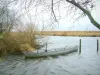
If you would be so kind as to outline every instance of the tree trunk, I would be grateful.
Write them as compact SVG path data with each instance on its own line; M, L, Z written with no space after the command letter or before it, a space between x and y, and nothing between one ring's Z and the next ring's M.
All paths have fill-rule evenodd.
M76 4L75 0L70 0L72 1L66 0L68 2L74 5L84 12L88 17L93 25L99 29L100 29L100 24L95 21L90 12L91 11L89 11L85 9L77 3Z

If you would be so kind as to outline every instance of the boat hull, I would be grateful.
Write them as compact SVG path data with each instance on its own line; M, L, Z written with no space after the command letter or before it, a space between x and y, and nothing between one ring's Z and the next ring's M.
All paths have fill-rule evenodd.
M69 54L75 52L79 51L78 50L78 46L72 46L74 47L61 48L57 49L53 51L49 51L45 52L46 51L42 52L37 51L39 52L26 51L23 51L23 54L27 57L39 57L52 56L60 55L65 54Z

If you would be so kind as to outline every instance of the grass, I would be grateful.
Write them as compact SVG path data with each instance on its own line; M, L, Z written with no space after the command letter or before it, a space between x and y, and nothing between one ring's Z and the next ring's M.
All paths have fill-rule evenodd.
M100 35L100 31L44 31L41 33L42 32L38 32L38 35L42 34L40 35L53 36L88 36L97 37L95 36L99 37Z
M3 36L0 32L0 40L3 39Z
M5 32L1 35L3 36L0 36L2 40L0 40L0 55L3 55L9 53L16 52L20 51L19 52L23 50L36 50L36 49L38 46L39 45L36 40L35 33L36 29L35 31L34 28L35 27L29 26L25 29L24 30L23 32L18 31L17 35L16 33L9 32Z

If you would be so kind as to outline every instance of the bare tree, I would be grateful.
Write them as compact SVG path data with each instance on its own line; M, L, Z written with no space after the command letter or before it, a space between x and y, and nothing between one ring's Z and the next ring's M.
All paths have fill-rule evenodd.
M65 9L64 9L66 12L65 18L67 14L68 15L72 15L71 18L72 19L74 19L76 21L81 18L85 16L87 16L93 25L99 29L100 29L100 24L97 22L96 21L91 14L91 10L95 8L96 1L94 0L12 0L15 2L19 2L19 7L18 12L25 11L24 15L25 14L27 14L29 17L29 19L32 19L32 20L29 21L33 21L33 18L34 16L34 20L36 21L41 18L39 17L37 19L37 16L39 16L43 15L44 16L43 14L50 13L46 15L48 15L49 19L45 21L46 22L50 22L47 24L46 25L50 24L49 25L53 26L55 21L56 23L59 22L60 18L61 20L62 14L62 10L60 9L61 5L63 5ZM30 13L28 12L33 11ZM31 14L36 13L33 15ZM2 1L4 0L0 0ZM40 8L41 6L41 10ZM44 23L44 21L42 22ZM43 18L42 19L43 21Z
M16 1L8 0L0 0L0 24L2 28L0 29L3 31L8 31L12 30L13 26L15 26L17 22L18 18L17 19L14 11L15 10L10 10L10 8L9 7L13 4L10 4Z
M66 0L67 3L70 3L71 5L68 6L67 8L71 9L68 12L73 11L72 13L74 13L75 16L75 12L79 9L80 10L82 11L81 15L76 18L76 20L80 18L83 16L87 15L92 24L99 29L100 29L100 24L98 22L96 22L96 20L93 18L93 16L91 15L91 10L95 7L95 0ZM54 12L55 10L53 8L55 3L56 4L56 3L60 3L62 0L60 0L54 3L53 3L54 0L52 0L52 5L51 6L52 6L52 12L54 14L54 17L56 19L55 13ZM63 1L65 1L63 0ZM67 14L68 14L68 13Z
M96 3L96 0L28 0L30 1L25 0L24 2L25 4L25 8L28 8L32 6L35 8L36 6L37 10L36 8L37 12L38 12L38 8L40 5L44 7L41 9L41 12L46 12L51 14L51 15L50 19L52 22L58 22L61 17L62 14L60 14L60 8L59 10L60 6L61 5L66 4L66 6L65 6L67 9L68 10L64 9L68 12L65 13L68 15L73 13L72 19L75 17L76 19L75 18L76 21L82 17L85 16L87 16L93 25L99 29L100 29L100 24L97 22L96 21L91 14L91 10L95 7ZM80 14L78 14L78 17L77 17L74 16L77 14L77 10ZM59 16L56 14L59 13ZM54 21L51 20L52 19L54 19ZM58 9L58 13L57 11Z
M94 6L93 2L92 4L93 0L87 0L81 1L83 0L78 1L74 0L65 0L68 2L72 4L76 7L80 9L82 11L83 11L84 14L87 15L93 25L97 27L99 30L100 28L100 24L96 22L94 18L93 18L89 9L89 8L93 8Z

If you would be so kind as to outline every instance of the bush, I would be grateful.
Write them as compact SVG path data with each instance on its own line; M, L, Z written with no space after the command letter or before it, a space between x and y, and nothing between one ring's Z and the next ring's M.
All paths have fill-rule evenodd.
M36 50L37 46L38 48L38 43L36 41L36 37L35 36L36 30L34 30L34 28L30 25L26 28L25 29L25 30L21 32L20 31L14 32L7 32L3 33L3 38L4 39L0 40L0 54L4 54L18 51L25 50Z

